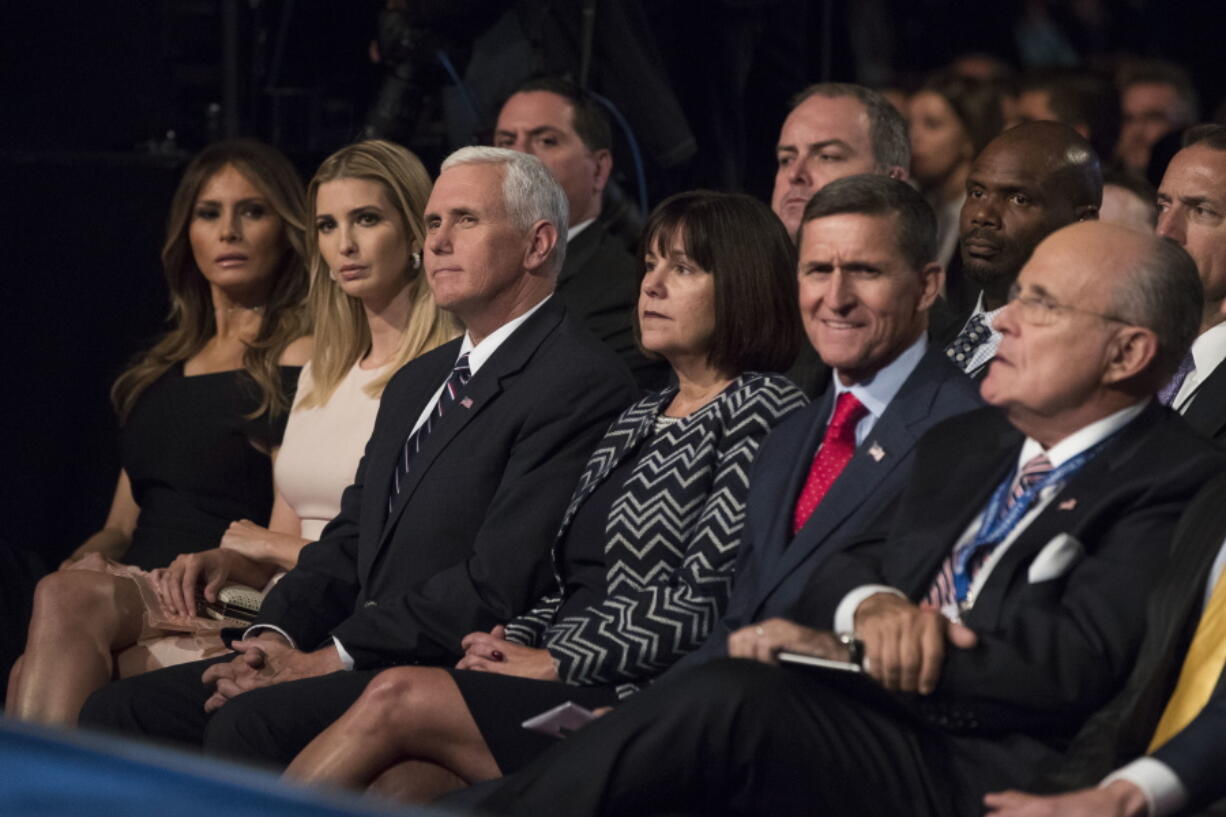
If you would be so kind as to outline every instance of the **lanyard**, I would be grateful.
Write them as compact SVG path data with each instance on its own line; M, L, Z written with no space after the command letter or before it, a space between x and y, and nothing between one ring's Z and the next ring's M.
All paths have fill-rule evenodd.
M954 585L957 603L962 604L969 594L972 578L969 567L976 554L985 548L992 548L999 544L1022 518L1027 514L1042 491L1049 486L1061 484L1098 453L1110 436L1051 471L1024 491L1002 516L1002 511L1014 482L1018 475L1016 470L995 490L984 514L978 531L972 541L955 552L952 562Z

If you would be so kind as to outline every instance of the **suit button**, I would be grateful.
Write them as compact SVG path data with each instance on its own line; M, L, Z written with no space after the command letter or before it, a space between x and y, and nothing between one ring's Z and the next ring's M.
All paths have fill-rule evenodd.
M370 600L365 602L363 606L367 608L375 607L379 606L376 600Z

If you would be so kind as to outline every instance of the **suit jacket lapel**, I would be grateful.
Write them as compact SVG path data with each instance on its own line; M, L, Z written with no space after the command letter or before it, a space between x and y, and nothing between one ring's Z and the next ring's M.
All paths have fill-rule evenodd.
M1209 438L1215 438L1226 426L1226 361L1219 364L1197 390L1195 397L1184 415L1185 419L1198 431Z
M1079 529L1084 519L1096 510L1094 499L1104 494L1103 487L1113 484L1112 472L1123 466L1135 454L1137 447L1165 409L1153 403L1126 427L1117 432L1117 438L1107 443L1107 447L1075 473L1010 546L992 571L967 619L979 626L995 627L998 623L1003 599L1016 574L1028 568L1033 558L1058 534Z
M1166 575L1151 595L1149 607L1149 630L1137 661L1136 676L1147 680L1137 685L1134 696L1123 711L1127 713L1122 728L1121 751L1130 751L1130 757L1145 751L1181 668L1184 655L1200 619L1204 589L1226 533L1226 474L1213 482L1202 500L1192 506L1176 532Z
M567 243L566 254L558 280L558 286L574 277L586 266L598 247L600 243L604 229L599 223L593 222L571 241Z
M452 370L462 342L458 339L440 348L430 360L430 369L423 368L415 382L410 385L411 394L397 408L385 403L385 410L396 410L395 425L380 438L379 444L371 446L365 473L363 488L364 494L371 498L363 503L361 525L363 540L378 541L388 519L388 504L395 465L418 417ZM359 568L363 575L370 564L362 564L363 556L373 559L374 549L363 549L359 553Z
M833 388L803 410L807 421L803 428L797 428L790 440L786 440L785 450L802 452L793 457L777 495L769 498L775 505L770 526L763 539L764 549L769 551L767 564L780 564L792 538L791 532L796 501L807 480L812 461L824 436L833 401Z
M555 296L511 334L468 382L459 402L450 409L433 428L416 457L382 529L376 554L386 543L414 492L437 458L474 417L487 408L502 390L504 379L522 369L545 338L556 329L565 313L561 302ZM441 383L441 379L432 386L431 395ZM367 571L373 566L375 558L373 553ZM385 476L390 485L391 473L389 469ZM416 419L415 415L409 421L409 429Z
M994 418L993 428L982 436L969 431L963 439L964 445L951 451L945 462L956 464L958 475L952 482L945 474L934 473L927 475L933 479L941 479L956 485L973 485L975 489L965 494L951 489L940 492L939 499L928 510L929 518L939 521L931 527L915 531L894 531L891 535L911 540L912 545L905 551L915 559L908 565L898 565L894 585L907 591L913 601L921 600L927 593L941 564L974 519L983 512L992 493L1013 469L1024 437L996 412L983 415Z
M936 358L926 356L916 367L861 445L801 531L789 543L792 507L806 477L813 454L803 460L799 476L793 474L791 501L772 532L787 546L778 557L771 581L763 587L762 599L769 594L819 547L826 543L833 532L866 501L875 496L879 485L888 477L917 442L916 428L928 416L945 377L936 378L933 373L942 371L930 362ZM818 434L810 443L814 452L825 430L824 423L818 422ZM828 416L833 395L823 398L821 420ZM957 377L963 377L946 366L945 370Z

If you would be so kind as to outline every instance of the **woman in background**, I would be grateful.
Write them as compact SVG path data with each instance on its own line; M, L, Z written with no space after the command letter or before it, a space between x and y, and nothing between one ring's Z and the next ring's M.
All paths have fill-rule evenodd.
M929 79L909 101L908 117L912 149L912 175L936 212L938 220L938 262L947 267L957 250L961 206L966 196L966 183L970 168L976 156L1003 128L999 95L992 84L942 72Z
M640 400L615 421L593 453L575 491L554 546L556 588L530 612L489 633L472 633L462 642L467 654L454 670L405 666L380 673L348 712L304 749L286 773L294 778L364 788L389 770L400 795L424 801L458 786L510 773L551 744L552 739L521 729L520 722L569 699L589 707L608 706L646 684L703 641L728 599L748 490L748 473L761 441L776 423L806 403L802 392L775 372L792 360L800 335L793 248L784 228L763 204L747 196L699 191L673 196L655 209L644 232L640 297L635 321L643 349L668 361L679 385Z

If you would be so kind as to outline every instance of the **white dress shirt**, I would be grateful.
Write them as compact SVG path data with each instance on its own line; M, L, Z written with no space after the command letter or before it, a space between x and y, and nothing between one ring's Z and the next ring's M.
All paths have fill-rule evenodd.
M1128 424L1142 412L1149 401L1145 400L1100 419L1069 435L1045 451L1054 469L1094 446ZM968 594L966 608L971 605L993 570L1013 543L1043 510L1063 487L1063 483L1057 482L1045 486L1030 509L994 549L974 578ZM836 610L833 625L835 632L850 635L854 629L854 615L859 605L870 596L883 592L905 597L898 589L885 585L870 584L855 588L842 599ZM1039 442L1027 437L1020 450L1015 473L1019 473L1023 465L1045 450ZM972 540L980 528L985 511L981 511L971 522L955 544L955 548ZM957 614L953 611L943 611L951 619Z
M1194 400L1199 387L1226 358L1226 322L1222 322L1199 335L1192 345L1191 350L1194 367L1187 375L1171 404L1180 414L1185 413Z
M465 353L469 354L470 377L475 376L482 366L511 335L553 296L549 295L523 314L507 322L491 333L475 346L472 342L471 335L466 332L457 356L457 362ZM417 419L410 434L420 428L436 405L450 375L449 372ZM283 629L271 624L260 624L248 628L244 633L244 638L266 629L275 631L281 635L297 650L295 642ZM354 660L339 640L334 635L333 642L345 669L352 670L354 666Z
M923 357L928 347L927 333L921 333L920 337L892 361L867 380L846 386L841 383L836 369L832 371L832 381L835 389L830 414L826 420L827 426L831 420L839 396L846 392L851 392L867 410L866 414L857 424L855 430L856 446L860 445L869 434L899 390Z

